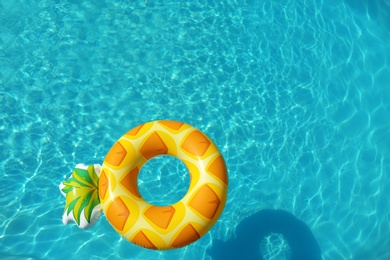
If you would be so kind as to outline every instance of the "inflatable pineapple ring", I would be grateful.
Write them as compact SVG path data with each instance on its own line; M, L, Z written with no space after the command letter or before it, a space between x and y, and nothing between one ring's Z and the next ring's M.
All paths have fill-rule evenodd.
M185 246L195 241L204 235L215 223L222 212L226 201L228 180L226 167L222 156L213 142L202 132L187 124L174 121L163 120L143 124L131 130L121 137L113 146L108 153L101 168L97 165L77 165L69 180L60 184L60 189L66 197L66 205L63 217L64 224L74 221L82 228L87 228L95 222L101 210L106 214L107 219L118 233L134 244L151 249L169 249ZM175 204L167 206L154 206L143 199L138 189L137 180L140 170L145 163L152 158L160 155L169 155L179 158L187 167L190 173L190 184L187 194ZM84 198L74 202L75 196L71 190L77 180L80 187L85 186L85 182L91 183L83 193L90 203L86 203Z

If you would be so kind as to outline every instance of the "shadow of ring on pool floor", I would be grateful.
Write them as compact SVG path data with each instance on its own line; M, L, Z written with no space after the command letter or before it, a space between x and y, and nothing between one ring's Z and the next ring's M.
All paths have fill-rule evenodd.
M236 228L236 237L224 242L214 239L212 248L207 251L213 260L224 259L280 259L303 260L322 260L321 251L315 238L307 225L286 211L278 210L262 210L241 221Z

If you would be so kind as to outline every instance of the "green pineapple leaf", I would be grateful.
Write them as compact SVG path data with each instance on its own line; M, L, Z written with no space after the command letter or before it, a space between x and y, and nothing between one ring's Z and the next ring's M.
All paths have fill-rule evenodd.
M63 182L61 187L61 191L65 194L66 199L66 203L64 211L68 215L73 213L73 218L79 227L81 224L81 218L85 218L85 219L89 224L91 221L92 213L94 208L99 205L100 201L98 194L98 181L99 177L95 171L94 165L90 165L87 169L75 168L72 174L68 180ZM84 209L84 216L81 215Z

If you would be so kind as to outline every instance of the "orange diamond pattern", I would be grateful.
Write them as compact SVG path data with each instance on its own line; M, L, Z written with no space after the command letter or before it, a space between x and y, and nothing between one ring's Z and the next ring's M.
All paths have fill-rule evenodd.
M191 207L205 217L209 219L212 219L217 211L220 203L220 199L219 198L213 190L206 184L200 188L192 199L189 203L190 208Z
M112 202L108 208L106 216L107 216L107 218L113 226L119 230L123 230L127 220L130 215L130 211L129 210L123 201L120 197L117 197L116 199L112 201Z
M156 131L154 133L150 135L142 146L140 150L140 153L148 160L158 155L165 154L167 154L168 150L168 148Z
M141 198L141 196L138 189L137 182L138 175L139 171L138 167L137 167L133 169L128 173L125 176L120 182L123 187L128 191L135 196L139 198Z
M104 170L101 173L99 180L99 189L98 187L99 197L102 199L104 199L108 189L109 183L108 179Z
M224 162L223 157L220 155L208 166L207 171L209 172L216 177L226 184L228 183L227 176L227 171L226 166Z
M140 246L151 249L157 249L157 248L148 238L142 231L139 231L134 237L132 240L132 242Z
M159 123L168 127L174 130L179 130L184 123L168 120L163 120L159 121Z
M189 244L195 241L200 238L200 236L193 226L190 224L188 224L179 234L176 238L172 243L171 245L174 247L181 247Z
M193 155L198 156L203 156L207 150L211 143L210 142L204 134L197 130L196 130L191 133L187 137L182 144L182 148Z
M149 220L159 227L164 229L168 228L169 225L174 215L175 211L175 209L171 206L151 206L150 208L146 210L144 214Z
M115 166L119 166L122 162L126 156L127 152L125 148L121 145L119 141L114 144L114 145L111 149L106 156L105 161L106 161L110 164Z

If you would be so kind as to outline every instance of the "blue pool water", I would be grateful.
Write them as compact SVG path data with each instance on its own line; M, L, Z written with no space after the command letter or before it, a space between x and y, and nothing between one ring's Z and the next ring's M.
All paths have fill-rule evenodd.
M294 250L320 252L323 259L390 259L390 104L390 4L389 0L327 1L260 0L234 1L162 1L142 0L138 1L4 0L0 2L0 231L0 259L217 259L223 255L256 258L283 259L294 254ZM137 247L121 238L102 216L96 225L88 231L79 230L75 225L64 226L61 221L64 199L58 189L59 183L67 178L77 163L102 163L105 155L116 140L128 130L142 123L158 119L171 119L186 122L202 130L217 144L225 158L229 173L229 192L225 210L212 230L198 241L184 248L170 251L153 251ZM182 177L183 165L175 160L160 160L161 166L154 162L148 166L150 172L157 171L155 178L143 174L140 189L152 200L175 201L187 190L188 176ZM271 233L262 239L252 237L265 226L267 222L276 229L285 227L286 234ZM304 233L311 242L302 248L288 243L289 232L297 237ZM251 249L243 249L248 242L255 244ZM164 197L153 195L153 191L168 195ZM272 221L273 216L279 216L277 222Z

